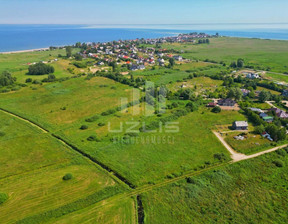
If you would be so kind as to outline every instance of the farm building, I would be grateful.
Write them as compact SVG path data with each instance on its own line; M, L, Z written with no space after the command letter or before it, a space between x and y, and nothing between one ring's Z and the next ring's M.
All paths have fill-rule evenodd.
M246 121L235 121L234 123L233 121L232 128L235 130L248 130L248 122Z

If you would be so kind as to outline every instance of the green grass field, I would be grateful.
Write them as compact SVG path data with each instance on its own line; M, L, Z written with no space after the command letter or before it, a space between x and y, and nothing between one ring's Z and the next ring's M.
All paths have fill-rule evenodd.
M288 75L282 74L283 75L279 74L271 73L267 72L265 75L265 79L266 78L270 80L275 80L275 81L288 83Z
M212 113L206 109L202 109L198 112L194 112L178 120L180 129L179 133L158 133L142 133L138 135L139 142L135 144L116 143L105 141L91 144L83 139L77 138L75 133L70 136L65 136L72 142L82 148L88 153L94 156L120 173L133 183L139 186L151 182L157 182L164 179L168 175L174 174L177 175L196 169L204 165L204 163L209 161L212 164L218 162L212 157L216 153L224 153L228 158L228 154L225 149L218 141L211 131L216 124L224 124L231 123L235 120L244 120L243 116L237 112L233 111L224 111L220 114L216 114ZM147 144L146 141L151 142L153 138L161 139L166 138L166 142L154 143ZM171 138L171 143L170 145L167 138Z
M163 48L171 49L170 48L186 51L183 56L190 59L198 59L203 60L207 59L214 60L218 62L223 61L229 65L233 60L237 60L239 58L243 58L246 64L252 64L256 66L260 66L266 68L270 67L271 71L278 72L288 72L288 55L287 57L288 46L287 41L271 40L264 40L244 38L232 38L227 37L223 38L215 38L210 40L210 44L203 44L199 45L191 44L185 44L183 45L179 43L171 44L164 44Z
M81 125L85 123L85 119L94 115L98 115L109 109L117 107L120 103L121 96L128 99L132 97L132 88L128 87L105 78L97 77L90 80L86 80L82 77L62 82L51 83L44 85L36 85L36 90L29 88L24 88L19 91L2 94L0 101L0 107L13 111L38 123L47 128L53 129L53 131L66 129L72 126L77 130ZM111 87L117 88L112 90Z
M145 102L115 111L121 104L137 100L145 94L142 88L137 89L103 77L71 77L89 70L76 68L73 64L74 60L62 58L55 62L50 63L55 67L55 77L60 78L69 77L69 80L38 84L29 84L21 89L0 94L0 108L11 112L11 114L0 111L0 192L8 193L9 199L0 205L0 223L20 223L24 224L43 223L118 223L128 224L137 223L137 196L141 195L145 213L145 224L172 223L287 223L287 176L288 154L283 150L257 158L233 164L228 152L211 130L229 131L228 127L236 120L248 120L241 112L230 110L214 113L197 99L198 109L189 113L184 109L189 100L179 100L179 96L175 95L166 102L159 103L161 111L166 105L164 114L157 114L154 107ZM218 91L225 94L222 80L214 80L203 75L215 75L232 70L219 64L203 62L207 58L218 62L223 61L228 65L234 60L242 58L249 64L276 72L287 72L288 46L287 41L279 41L236 38L212 38L210 45L180 44L165 44L161 47L184 50L183 56L193 61L186 63L177 63L173 69L155 66L145 70L132 72L134 78L141 77L148 81L154 82L155 86L165 85L174 93L181 89L182 84L191 89L198 95L204 95L208 92ZM0 53L0 71L9 70L19 83L24 83L27 77L28 62L45 61L58 58L58 54L65 55L65 50L57 50L5 55ZM250 134L245 142L232 139L237 133L228 133L226 140L236 150L242 153L249 154L273 147L268 140ZM174 133L166 126L155 127L155 123L172 116L171 122L180 129ZM144 125L154 124L153 132L131 133L131 126L135 124L134 130L138 130ZM251 106L266 109L271 107L267 104L257 102L256 98L250 102ZM187 183L182 175L195 175L199 171L204 172ZM284 81L284 76L266 73L272 80ZM66 173L71 173L74 177L66 182L62 179ZM190 79L185 79L194 72L201 76ZM48 75L31 77L40 81ZM186 113L181 116L172 117L181 110ZM217 165L223 166L215 170L206 170ZM258 86L256 91L267 90ZM226 158L222 161L216 155ZM48 132L43 131L40 127L46 128ZM269 90L273 94L281 93ZM72 73L66 69L74 69ZM127 182L127 186L119 178ZM122 127L121 131L114 131Z
M145 223L150 224L160 224L165 223L170 224L179 223L184 224L197 223L233 223L237 224L248 223L288 223L287 206L287 197L288 189L287 184L288 158L288 154L284 151L281 155L276 152L262 156L252 160L236 163L192 178L191 183L185 181L181 181L153 191L143 195L145 214ZM276 160L280 160L284 162L284 167L278 167L272 162Z
M182 88L194 88L197 93L200 93L206 91L215 91L217 87L221 86L223 83L223 81L219 80L212 80L211 78L207 77L197 77L190 80L183 82L178 82L167 85L170 90L172 91L176 91L180 89L181 89L182 84L184 87Z
M99 201L101 198L101 192L109 187L111 192L107 195L112 195L125 189L106 173L91 162L81 156L48 134L43 132L27 123L4 113L0 111L0 118L1 122L0 129L1 133L5 133L5 135L0 137L0 166L1 170L0 179L0 192L6 192L9 196L9 200L0 206L0 223L13 223L18 220L32 216L38 215L44 212L55 209L70 203L74 203L73 206L77 207L77 200L87 197L94 194L95 196L94 200L96 201L99 193ZM68 181L63 181L62 178L66 173L71 173L74 177Z
M99 208L95 206L91 206L87 208L71 214L52 221L51 224L76 224L80 223L95 224L95 223L100 224L134 224L138 223L136 217L136 209L135 200L128 198L130 199L125 199L120 202L112 203L110 205L103 208Z

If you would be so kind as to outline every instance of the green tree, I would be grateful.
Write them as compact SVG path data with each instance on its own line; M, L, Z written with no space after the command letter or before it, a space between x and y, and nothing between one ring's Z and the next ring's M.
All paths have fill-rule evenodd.
M271 93L267 91L261 91L259 95L259 101L263 103L266 101L270 100L271 98Z
M256 134L261 134L265 131L265 127L262 125L258 125L260 126L256 126L254 131L255 131Z
M173 67L174 67L175 63L175 59L174 58L170 58L169 61L170 66Z
M66 49L66 55L68 58L72 56L72 47L71 46L67 46Z
M238 59L237 62L237 67L240 68L244 67L244 60L242 59Z
M42 75L47 74L54 73L54 67L50 65L47 65L41 62L40 62L33 65L29 66L28 71L28 75Z
M75 56L74 54L75 60L80 61L82 61L83 57L79 54L75 54Z
M227 97L230 98L237 100L241 100L243 95L243 94L240 88L232 87L234 88L230 88L228 93Z
M230 65L231 68L237 68L237 65L235 61L233 61Z
M211 110L213 113L220 113L221 112L221 108L219 106L217 106L215 107Z
M16 80L16 78L12 77L11 73L10 73L6 71L4 71L4 73L3 71L1 75L0 73L0 86L5 86L12 85Z

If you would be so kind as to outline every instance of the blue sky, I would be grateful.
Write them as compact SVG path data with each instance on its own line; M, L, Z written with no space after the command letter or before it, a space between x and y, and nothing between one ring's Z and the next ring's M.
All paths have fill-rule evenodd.
M288 17L287 12L288 4L288 0L243 0L239 1L233 0L157 0L104 0L81 0L83 1L75 0L0 0L0 24L184 24L207 23L288 23Z

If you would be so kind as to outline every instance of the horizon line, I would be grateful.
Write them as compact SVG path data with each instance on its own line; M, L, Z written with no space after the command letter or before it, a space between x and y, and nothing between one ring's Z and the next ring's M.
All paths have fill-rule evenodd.
M156 24L157 23L152 24L146 23L148 24L143 23L133 24L120 24L114 23L108 24L86 23L88 24L84 23L1 23L0 21L0 25L229 25L234 24L245 25L249 24L250 25L258 25L277 24L288 24L288 22L282 22L264 23L170 23L166 23L160 24L162 23Z

